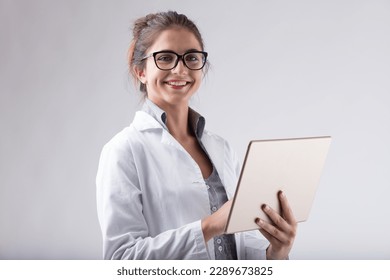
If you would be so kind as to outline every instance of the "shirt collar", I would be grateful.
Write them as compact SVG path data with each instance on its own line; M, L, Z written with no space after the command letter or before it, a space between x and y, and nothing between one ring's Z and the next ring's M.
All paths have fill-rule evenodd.
M166 130L169 131L166 125L166 112L159 107L149 99L147 98L146 97L142 110L150 115L156 120L157 120L162 127ZM188 116L189 120L190 129L195 133L196 137L200 139L202 136L204 131L205 123L205 118L202 116L197 112L191 108L189 108Z
M189 117L189 123L191 130L195 133L196 137L200 139L202 137L205 125L205 118L202 116L197 112L191 108L189 108L189 113L188 119Z

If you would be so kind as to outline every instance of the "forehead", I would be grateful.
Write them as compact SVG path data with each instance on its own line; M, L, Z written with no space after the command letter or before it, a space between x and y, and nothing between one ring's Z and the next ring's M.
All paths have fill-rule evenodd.
M155 40L151 47L149 48L149 52L154 52L164 50L171 50L176 52L180 54L192 49L202 50L200 43L194 34L190 31L186 29L182 28L174 28L165 30L158 35Z

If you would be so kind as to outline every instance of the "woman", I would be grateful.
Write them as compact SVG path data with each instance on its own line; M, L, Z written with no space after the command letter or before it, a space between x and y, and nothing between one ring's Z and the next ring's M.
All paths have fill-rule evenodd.
M284 194L280 195L283 217L267 206L262 208L275 225L256 219L261 230L228 235L223 233L231 203L229 199L233 196L239 173L239 165L235 155L226 141L220 137L204 129L205 119L189 107L189 101L201 84L207 62L207 54L204 50L202 38L196 26L186 16L172 12L146 15L136 21L133 30L134 37L129 52L130 71L138 83L140 91L145 94L145 102L142 111L137 112L131 125L119 133L103 148L97 176L97 194L98 214L103 236L104 259L286 259L292 247L296 230L296 222Z

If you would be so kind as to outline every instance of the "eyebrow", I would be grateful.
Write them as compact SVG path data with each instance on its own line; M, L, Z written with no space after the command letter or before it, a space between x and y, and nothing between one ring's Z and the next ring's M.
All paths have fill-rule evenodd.
M190 49L185 52L196 51L201 51L203 50L194 49Z
M190 52L193 51L203 51L201 50L196 49L192 48L194 49L187 49L184 53ZM175 52L176 54L176 52L170 49L165 49L158 51L161 52L166 52L164 51L171 52Z

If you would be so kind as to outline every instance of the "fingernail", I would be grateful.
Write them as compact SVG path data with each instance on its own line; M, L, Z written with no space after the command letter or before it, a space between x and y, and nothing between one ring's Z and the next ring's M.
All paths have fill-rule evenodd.
M263 206L263 210L266 211L268 211L270 209L268 205L264 204Z
M281 197L285 197L285 193L282 191L280 191L280 195Z
M260 218L256 218L255 221L256 224L261 225L263 224L263 222Z

